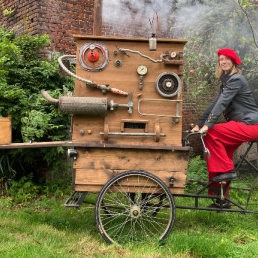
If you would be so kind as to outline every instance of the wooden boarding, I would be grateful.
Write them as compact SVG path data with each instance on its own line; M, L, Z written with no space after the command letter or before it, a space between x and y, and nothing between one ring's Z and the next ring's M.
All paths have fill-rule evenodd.
M184 151L151 150L126 149L120 148L121 149L99 148L75 148L78 152L78 158L74 162L74 168L77 169L83 168L88 169L107 169L111 168L119 170L136 170L134 169L142 170L154 170L161 171L159 170L170 171L180 171L185 169L185 166L182 166L182 162L188 162L188 148Z
M84 143L78 143L70 141L53 141L51 142L28 142L18 143L4 144L0 144L0 149L8 149L29 148L37 148L58 147L77 147L90 148L94 148L98 147L99 148L121 148L121 145L117 144L103 143L88 142ZM179 150L190 150L190 147L170 146L151 146L151 149L162 150L168 150L172 151ZM122 147L126 149L135 149L133 148L142 149L150 149L150 146L144 145L134 145L136 146L128 145L123 145Z
M150 51L148 39L140 38L128 38L76 35L75 40L77 44L76 65L76 75L98 85L106 85L110 88L115 88L129 94L127 95L115 94L111 92L104 92L99 89L80 80L75 81L74 97L86 97L105 98L107 103L106 112L101 105L103 115L94 116L74 114L72 120L72 142L76 147L78 155L73 165L74 171L73 190L78 191L88 191L97 192L114 176L129 170L142 170L155 175L163 181L172 192L180 194L184 192L188 162L189 148L182 146L182 102L183 48L187 41L170 39L158 39L156 51ZM157 84L168 88L177 86L178 81L180 86L176 94L168 97L157 89ZM125 184L126 191L136 191L134 178ZM147 73L141 76L137 69L141 65L147 66ZM151 185L142 190L146 192L154 191Z
M92 170L78 169L76 174L75 183L76 184L81 184L90 186L103 185L110 179L119 173L124 172L126 171L122 170ZM173 187L184 187L186 173L183 173L183 171L177 171L173 172L167 171L148 171L146 172L151 172L162 180L162 181L166 182L167 186L171 185L170 184L170 178L176 178L175 183L174 181Z
M12 140L12 136L11 123L11 118L7 117L0 117L0 145L7 145L11 144Z
M188 148L184 151L152 150L126 149L104 149L92 148L82 149L78 149L78 159L74 161L75 175L74 183L76 191L100 191L103 185L107 183L111 178L120 173L130 170L143 170L152 174L159 178L170 188L172 193L183 193L185 185L188 162ZM135 184L133 181L130 182L132 189ZM172 179L173 184L170 183Z

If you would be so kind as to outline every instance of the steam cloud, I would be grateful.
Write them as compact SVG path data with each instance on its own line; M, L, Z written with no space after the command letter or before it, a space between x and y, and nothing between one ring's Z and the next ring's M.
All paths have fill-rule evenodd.
M150 36L151 30L153 30L153 22L158 16L159 25L159 29L166 30L167 28L166 20L171 14L171 6L173 1L169 0L107 0L103 0L103 9L102 16L103 24L116 24L129 26L134 25L130 27L136 32L132 33L136 35L140 33L144 34L144 32L139 32L139 28L137 26L141 27L142 31L145 31L145 35L140 36Z

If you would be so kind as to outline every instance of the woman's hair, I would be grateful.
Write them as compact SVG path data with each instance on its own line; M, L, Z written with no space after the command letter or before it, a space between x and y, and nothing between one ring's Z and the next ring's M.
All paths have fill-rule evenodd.
M218 78L222 77L225 73L222 69L219 64L219 63L218 61L217 66L215 71L215 75L217 79ZM233 63L233 67L230 73L230 75L232 75L236 73L240 73L240 74L242 73L240 69L234 64Z

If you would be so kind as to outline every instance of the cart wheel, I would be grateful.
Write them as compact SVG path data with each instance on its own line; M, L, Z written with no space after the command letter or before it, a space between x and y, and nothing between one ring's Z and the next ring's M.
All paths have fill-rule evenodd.
M104 239L109 243L115 243L122 244L129 241L141 241L150 237L153 240L164 240L172 230L175 218L175 206L173 197L167 186L157 177L147 172L130 170L117 175L106 183L100 192L98 196L95 208L95 216L98 229Z

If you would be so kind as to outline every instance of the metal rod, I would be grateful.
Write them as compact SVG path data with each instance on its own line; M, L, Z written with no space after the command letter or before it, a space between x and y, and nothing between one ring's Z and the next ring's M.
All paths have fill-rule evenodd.
M109 132L108 135L119 136L156 136L156 133L128 133L124 132L126 133L116 132ZM160 134L161 137L165 137L166 135L163 133ZM104 135L105 134L104 132L100 132L100 135Z

